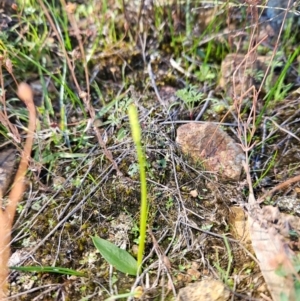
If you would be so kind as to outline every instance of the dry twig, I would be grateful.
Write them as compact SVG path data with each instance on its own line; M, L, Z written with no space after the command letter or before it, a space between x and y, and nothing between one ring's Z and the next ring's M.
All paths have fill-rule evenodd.
M25 185L24 181L28 166L33 143L35 129L36 127L36 113L33 98L33 94L31 89L26 83L21 83L18 88L18 96L25 104L28 110L29 114L28 134L26 140L24 148L21 155L21 159L8 200L6 207L1 199L0 218L0 238L1 236L0 245L0 301L6 300L7 294L8 263L10 252L10 248L11 232L14 218L17 206L23 195L25 189Z

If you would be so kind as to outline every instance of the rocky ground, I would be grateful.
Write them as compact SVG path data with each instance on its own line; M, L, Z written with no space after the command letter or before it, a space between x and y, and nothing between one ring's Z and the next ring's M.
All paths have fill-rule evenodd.
M16 82L27 81L34 91L38 117L34 148L31 155L26 193L19 206L12 236L12 255L9 266L25 268L25 272L12 268L9 281L9 300L104 300L118 296L124 300L281 300L283 295L290 300L299 294L299 125L299 46L298 3L291 5L284 1L268 1L268 7L252 2L247 4L162 1L91 1L85 3L49 1L18 3L2 2L1 27L1 150L1 179L3 196L12 181L26 132L28 114L16 97ZM128 120L128 106L133 103L138 110L146 162L148 197L149 202L146 245L142 272L137 278L120 272L106 262L95 247L91 237L96 235L126 250L135 258L139 242L140 192L139 166ZM29 272L29 266L49 268ZM69 268L66 272L57 273L57 268ZM283 8L277 17L275 6Z

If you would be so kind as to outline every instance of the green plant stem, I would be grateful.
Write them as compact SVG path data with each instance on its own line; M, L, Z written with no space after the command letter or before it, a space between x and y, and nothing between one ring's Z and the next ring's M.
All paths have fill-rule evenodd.
M136 148L140 170L141 194L140 222L140 234L138 254L138 269L142 268L141 267L143 256L145 246L145 242L147 221L147 213L148 209L147 200L147 189L146 180L145 163L145 159L141 143L141 130L138 118L138 113L136 108L133 104L129 106L128 112L133 141L134 141Z

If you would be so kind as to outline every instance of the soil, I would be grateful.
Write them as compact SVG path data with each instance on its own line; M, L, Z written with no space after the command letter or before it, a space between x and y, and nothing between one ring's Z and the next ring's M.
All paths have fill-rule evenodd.
M202 122L215 122L223 125L228 135L245 150L255 195L258 199L279 183L299 174L299 134L300 100L297 79L299 68L299 57L292 61L279 93L288 86L286 95L281 100L268 99L268 94L292 54L299 48L297 39L285 46L282 41L274 45L273 38L252 42L249 26L259 21L248 7L209 6L197 0L190 8L186 3L172 2L163 4L147 1L108 1L106 14L101 1L95 0L90 3L74 3L74 15L78 29L70 19L68 25L70 47L64 52L54 30L49 31L44 45L37 50L30 43L30 30L10 11L6 11L12 20L2 34L7 50L6 55L13 63L15 79L19 82L26 80L34 89L38 115L38 128L28 174L27 190L19 207L13 231L11 266L47 266L68 268L84 273L85 277L51 273L11 271L9 282L10 300L104 300L111 296L128 293L138 288L142 295L130 300L175 300L180 288L204 279L214 279L222 281L233 300L259 300L270 295L250 246L235 235L234 216L235 207L246 208L249 192L249 186L244 170L239 180L221 181L200 162L195 162L183 153L176 141L176 130L182 124L194 121L203 108ZM132 139L127 111L129 103L134 103L138 110L146 162L148 200L149 204L146 245L142 273L138 278L121 273L107 263L94 246L91 237L96 235L124 248L135 257L139 239L140 182L139 169L135 146ZM26 111L16 100L14 81L2 58L2 76L5 80L6 106L11 123L16 125L22 139L26 134ZM242 73L248 84L235 90L230 69L226 74L226 81L221 79L221 65L225 57L247 56L250 48L260 52L259 63L245 63L243 73L239 69L237 83L243 83ZM269 58L273 52L282 54L277 65L269 73L262 67L263 75L267 72L269 85L260 90L261 77L254 78L264 56ZM299 209L300 189L298 182L266 199L268 205L277 206L276 200L293 198ZM203 100L194 102L192 106L176 96L176 91L191 85L204 95ZM65 86L53 77L63 75L66 53L71 58L77 83L72 76L70 66L66 67ZM1 130L4 139L20 150L21 144L14 141L4 124ZM9 52L17 36L25 55ZM280 201L280 210L299 217L299 211L284 207ZM49 7L61 12L67 9L54 1ZM32 26L42 35L44 28L36 19ZM80 44L75 36L79 31L86 59L82 59ZM299 237L291 234L295 253ZM84 70L85 60L91 56L87 63L88 81ZM29 12L20 8L19 17ZM169 266L164 262L162 253L168 258ZM97 26L100 19L102 28L101 34ZM299 26L294 24L294 32L299 32ZM84 14L92 6L92 14ZM111 34L111 23L116 27ZM192 13L186 18L186 9ZM250 62L258 58L250 56ZM39 68L34 62L42 62ZM234 90L238 95L226 92Z

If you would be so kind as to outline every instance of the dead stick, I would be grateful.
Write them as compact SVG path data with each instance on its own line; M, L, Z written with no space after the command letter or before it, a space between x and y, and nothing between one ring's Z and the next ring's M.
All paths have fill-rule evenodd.
M281 183L277 185L269 191L265 193L262 197L260 197L259 201L260 203L264 201L265 201L266 197L270 196L277 191L283 189L296 182L299 182L300 180L300 175L296 176L287 180L286 181Z
M8 269L8 262L10 254L10 248L11 232L14 218L17 206L23 195L25 189L25 185L24 181L27 170L32 148L34 136L36 119L36 113L33 98L33 94L31 88L25 83L21 83L18 88L18 97L25 103L29 113L28 135L27 136L24 148L21 155L21 159L14 181L8 200L8 204L4 210L3 203L0 209L0 277L0 301L6 300L8 288L7 283L9 270Z

